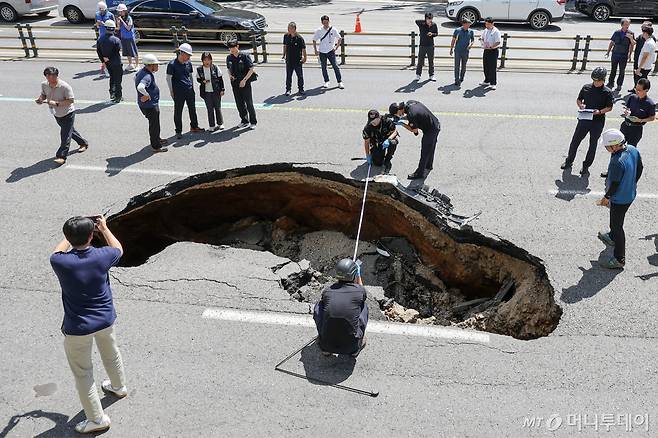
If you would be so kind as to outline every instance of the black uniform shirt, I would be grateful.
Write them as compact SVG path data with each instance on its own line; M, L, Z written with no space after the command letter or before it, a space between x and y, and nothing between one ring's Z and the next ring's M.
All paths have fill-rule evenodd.
M611 90L607 86L596 87L591 83L583 86L578 96L578 99L584 102L586 109L600 110L613 106L613 95ZM594 115L594 120L605 120L605 114Z
M405 112L407 115L407 119L409 123L409 127L419 129L425 132L440 129L440 124L438 119L423 103L411 100L405 104Z
M427 25L426 20L422 20L416 20L416 23L419 29L419 33L420 39L419 46L425 47L430 46L430 47L434 46L434 38L438 33L438 28L435 22L430 26ZM430 32L435 36L431 37L427 35Z
M120 52L121 48L121 40L109 32L99 38L97 42L97 53L102 63L105 57L109 59L107 63L108 65L113 66L121 65L121 56Z
M250 56L244 53L239 53L238 56L231 54L227 55L227 68L230 73L235 79L236 83L242 80L253 66L253 62Z
M354 283L338 282L324 289L322 294L321 303L323 319L319 328L319 334L323 344L327 345L338 346L345 345L347 341L355 342L362 335L359 323L359 317L366 303L367 294L364 287Z
M381 117L380 120L381 120L378 126L372 126L370 122L365 125L362 133L363 139L370 139L370 141L373 145L378 146L382 144L396 129L395 125L391 118Z
M302 51L306 48L304 40L302 36L298 34L294 36L289 35L291 34L286 34L283 39L283 43L286 47L286 62L289 64L300 64L302 59Z
M627 107L630 111L630 116L634 116L641 119L648 118L656 115L656 106L654 102L651 98L647 97L643 99L639 98L639 96L633 94L629 98L627 105ZM646 122L642 122L641 125L647 124ZM639 124L634 122L629 122L633 124Z

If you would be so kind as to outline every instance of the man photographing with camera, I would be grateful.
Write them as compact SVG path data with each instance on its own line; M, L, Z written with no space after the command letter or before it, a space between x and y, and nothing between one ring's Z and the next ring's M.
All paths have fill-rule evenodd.
M103 390L121 398L127 396L122 358L116 342L114 331L114 324L116 317L109 280L109 269L117 264L123 253L122 245L108 228L104 217L101 215L89 217L73 217L67 220L63 227L64 238L56 247L50 258L51 265L60 282L64 309L64 317L61 330L64 335L64 347L68 362L75 378L77 391L87 419L75 425L75 430L80 433L91 433L109 429L111 423L109 417L104 413L93 377L92 346L95 341L109 379L102 382L101 386ZM108 245L101 247L90 246L95 231L99 232Z

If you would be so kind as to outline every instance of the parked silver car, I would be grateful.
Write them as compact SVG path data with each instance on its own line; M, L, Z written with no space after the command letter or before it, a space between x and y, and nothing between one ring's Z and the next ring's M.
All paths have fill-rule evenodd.
M14 22L21 16L29 14L36 14L40 16L46 16L52 11L57 9L58 5L57 0L0 0L0 20L10 22Z

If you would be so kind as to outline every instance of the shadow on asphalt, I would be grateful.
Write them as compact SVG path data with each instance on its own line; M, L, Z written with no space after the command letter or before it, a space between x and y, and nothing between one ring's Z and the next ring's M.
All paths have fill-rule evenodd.
M461 89L461 85L456 85L453 83L451 84L450 84L438 87L438 91L442 91L442 94L447 95L451 94L452 91L457 91Z
M463 96L465 98L479 97L480 98L485 97L488 92L493 91L486 86L480 85L474 88L465 90Z
M35 419L45 418L51 420L54 424L52 428L35 436L35 438L53 438L80 437L81 435L76 432L74 428L77 423L85 419L84 411L80 411L73 417L69 419L68 415L40 410L34 410L26 413L12 416L7 424L0 432L0 437L6 437L18 425L21 420L26 418ZM105 395L101 400L101 404L104 410L120 399L113 396ZM91 434L87 436L99 436L104 434L104 432Z
M61 166L53 161L54 157L49 157L31 165L27 167L19 167L11 171L10 175L5 181L8 183L14 183L26 178L51 171Z
M427 79L423 81L418 81L414 80L407 84L402 86L395 90L396 93L410 93L414 92L430 82L429 79Z
M108 101L100 102L81 108L76 109L76 114L90 114L99 112L116 104L109 100Z
M306 377L309 382L318 385L328 385L339 384L345 381L352 375L356 363L356 359L350 355L324 356L316 342L302 349L300 360L303 364Z
M183 138L178 140L174 137L169 139L170 147L174 148L178 148L190 145L192 144L195 148L200 148L212 143L220 143L232 140L238 137L242 134L250 131L250 128L239 128L237 125L220 131L211 132L207 131L195 134L189 133L184 134Z
M647 257L647 260L650 265L658 267L658 234L651 234L639 239L640 240L653 240L655 247L655 253ZM653 273L635 276L640 279L646 281L652 278L658 277L658 272Z
M587 172L584 176L577 175L573 175L570 168L562 170L562 180L554 180L559 192L554 196L557 198L569 202L573 200L577 194L576 192L588 193L592 190L588 188L589 184L589 175Z
M120 156L107 158L107 167L105 172L109 177L118 175L121 171L130 166L141 162L154 155L151 149L150 145L146 145L142 149L127 156Z
M101 70L99 69L93 69L95 70L91 70L83 72L78 72L71 78L74 80L80 79L91 76L100 76L101 74Z
M604 268L599 265L599 261L604 261L612 256L612 251L607 248L600 253L598 260L590 260L591 266L587 269L579 267L582 272L582 276L578 283L574 285L562 290L561 299L563 302L571 304L577 303L585 299L591 298L612 282L613 280L623 270L612 270Z

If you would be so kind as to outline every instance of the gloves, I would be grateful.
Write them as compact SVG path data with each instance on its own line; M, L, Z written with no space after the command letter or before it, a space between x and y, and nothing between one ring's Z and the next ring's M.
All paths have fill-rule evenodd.
M372 159L371 154L368 154L366 158L367 164L370 165L372 164Z
M390 141L391 140L387 139L382 143L382 147L384 150L388 150L387 149L390 145Z
M401 120L399 120L395 122L395 125L398 126L403 126L405 123Z

